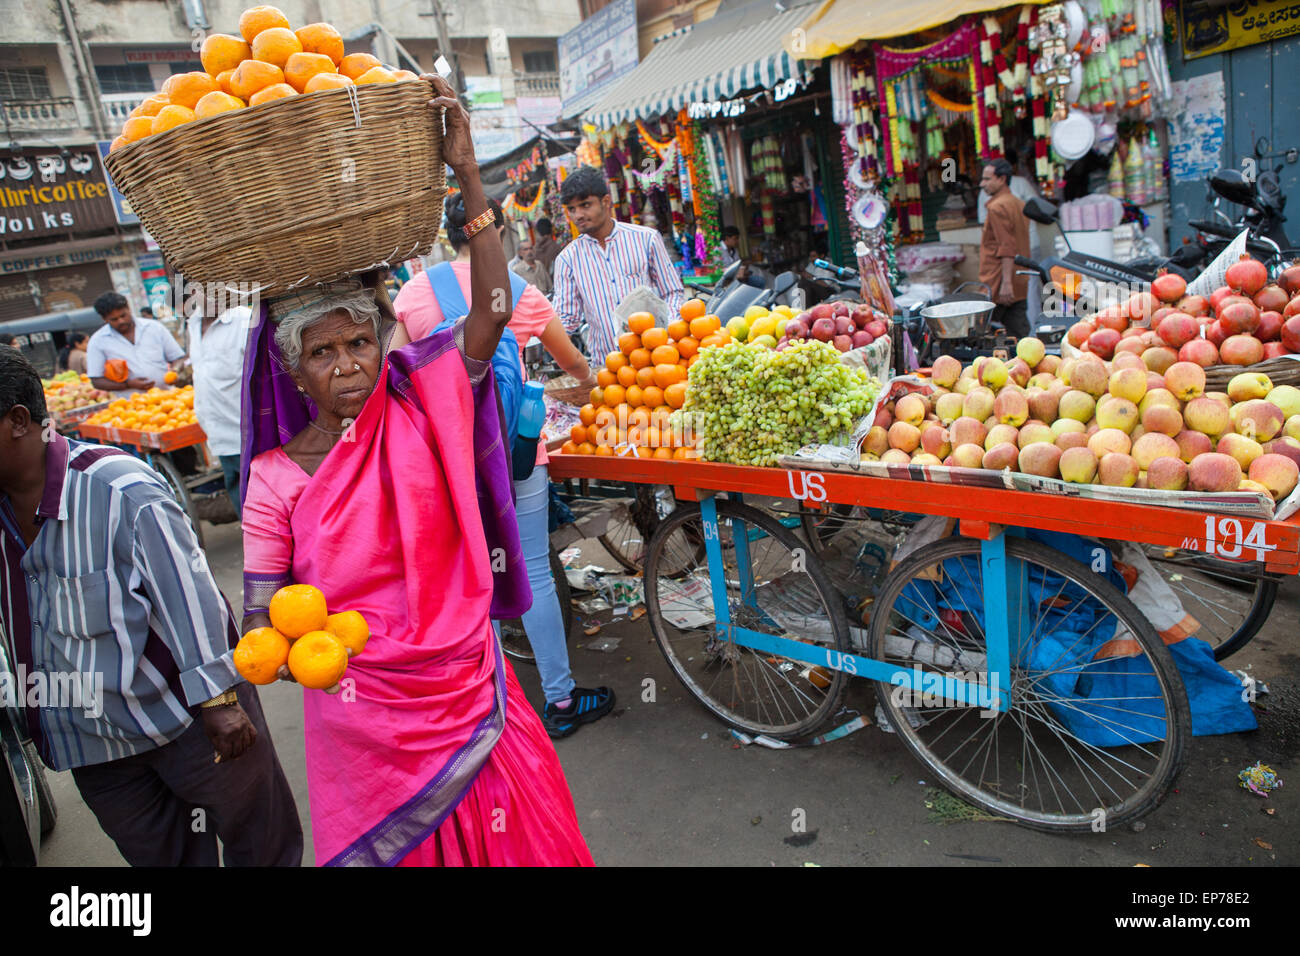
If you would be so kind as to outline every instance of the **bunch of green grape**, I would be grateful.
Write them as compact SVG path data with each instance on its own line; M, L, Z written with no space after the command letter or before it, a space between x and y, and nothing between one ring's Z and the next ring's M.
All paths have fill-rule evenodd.
M839 351L829 343L809 340L792 343L782 351L735 342L703 349L690 369L684 408L675 414L675 427L696 439L699 454L704 460L768 467L807 444L843 442L873 405L881 384L861 369L842 365Z

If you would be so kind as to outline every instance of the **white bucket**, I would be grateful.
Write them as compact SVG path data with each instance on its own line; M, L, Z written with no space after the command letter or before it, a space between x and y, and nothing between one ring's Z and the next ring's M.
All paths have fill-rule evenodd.
M1113 255L1113 233L1108 229L1104 230L1069 232L1065 234L1070 246L1074 251L1098 257L1104 259L1111 259Z

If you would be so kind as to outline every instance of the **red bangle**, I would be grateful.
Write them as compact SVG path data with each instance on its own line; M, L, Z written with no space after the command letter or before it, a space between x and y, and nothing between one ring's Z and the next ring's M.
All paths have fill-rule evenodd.
M478 216L466 223L464 231L467 240L472 239L475 235L494 222L495 218L495 213L490 207Z

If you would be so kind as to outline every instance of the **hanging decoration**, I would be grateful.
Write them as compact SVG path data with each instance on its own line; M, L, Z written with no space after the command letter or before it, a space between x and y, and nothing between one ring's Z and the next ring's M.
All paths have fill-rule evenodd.
M526 183L531 177L534 170L540 166L544 166L547 158L546 154L539 145L533 148L530 155L514 166L506 171L506 177L511 183L518 184Z
M547 190L547 182L543 179L537 186L537 190L532 200L524 205L519 199L519 190L508 195L502 205L502 211L509 218L516 220L532 220L545 201Z
M668 149L676 147L676 139L671 136L663 140L656 139L651 133L642 120L638 119L635 124L641 141L646 149L653 152L662 159Z
M692 262L700 267L708 268L720 253L721 239L717 203L717 194L712 176L704 131L701 122L690 120L685 110L679 114L677 143L686 168L694 217L695 229L690 249Z
M677 145L672 141L661 157L662 161L658 167L649 173L643 173L631 167L626 168L625 174L630 186L634 184L646 191L665 188L668 177L676 168Z

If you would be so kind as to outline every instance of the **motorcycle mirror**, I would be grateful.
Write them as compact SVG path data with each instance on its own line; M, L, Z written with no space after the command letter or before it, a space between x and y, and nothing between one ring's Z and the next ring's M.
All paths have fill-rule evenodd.
M779 274L775 279L773 291L775 296L779 297L783 295L797 283L797 278L793 272L788 271Z
M1057 221L1059 213L1058 208L1053 204L1039 197L1034 197L1026 201L1023 212L1026 217L1036 222L1049 225Z
M1247 180L1243 173L1234 169L1221 169L1210 177L1210 185L1217 193L1232 202L1244 206L1253 207L1255 202L1255 189L1253 183Z
M724 269L719 284L728 282L735 278L742 264L741 260L738 259Z

